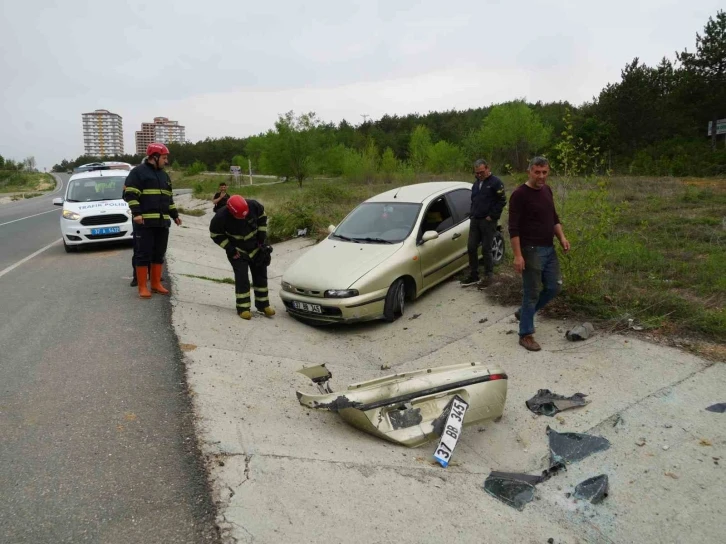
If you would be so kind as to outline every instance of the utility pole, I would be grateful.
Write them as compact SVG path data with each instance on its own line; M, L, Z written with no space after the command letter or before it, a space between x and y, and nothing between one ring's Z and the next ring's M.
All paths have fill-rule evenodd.
M250 185L254 184L253 183L252 173L251 164L251 159L248 158L248 167L249 171Z
M368 117L370 117L370 115L366 114L362 114L361 117L363 117L364 121L363 125L364 124L368 123L367 122Z

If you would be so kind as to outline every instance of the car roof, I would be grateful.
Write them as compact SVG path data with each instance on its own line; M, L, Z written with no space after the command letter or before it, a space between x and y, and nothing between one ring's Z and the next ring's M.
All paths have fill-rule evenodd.
M444 182L431 182L409 185L404 186L384 192L369 199L365 202L392 202L415 203L423 203L429 198L433 196L456 189L471 189L472 184L467 182L455 181L446 181Z
M105 169L103 170L92 170L76 173L71 176L69 181L74 181L74 180L90 178L107 177L127 177L129 173L129 170L117 169Z

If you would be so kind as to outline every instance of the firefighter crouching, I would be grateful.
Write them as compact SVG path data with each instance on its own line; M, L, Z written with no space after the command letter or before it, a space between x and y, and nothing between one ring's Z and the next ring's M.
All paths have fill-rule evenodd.
M151 293L147 285L149 274L151 291L165 295L170 293L161 283L163 265L168 243L169 229L172 218L178 226L182 223L173 200L171 182L169 177L163 169L168 162L169 151L164 144L152 143L147 148L147 157L143 163L132 170L127 177L124 198L131 210L136 229L136 255L135 262L139 296L143 298L151 298Z
M270 306L268 289L267 268L270 264L272 248L267 244L267 218L263 205L254 200L246 200L237 194L228 199L226 206L216 213L210 224L210 234L215 243L225 250L229 261L234 271L236 295L236 311L242 319L251 320L251 298L248 268L252 276L252 287L256 309L268 317L275 315L275 310Z

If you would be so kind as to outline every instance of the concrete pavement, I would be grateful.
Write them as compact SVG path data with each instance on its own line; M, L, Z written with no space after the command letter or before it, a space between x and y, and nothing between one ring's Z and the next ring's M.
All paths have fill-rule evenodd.
M209 464L224 538L228 542L438 542L444 539L459 542L617 542L714 542L722 540L726 525L722 495L726 480L726 416L705 411L710 404L726 401L726 367L683 352L623 336L599 334L585 342L569 343L563 333L575 323L537 320L542 353L530 353L518 346L513 310L488 301L485 294L448 282L407 307L407 315L393 324L377 323L318 329L301 324L285 314L278 293L282 272L313 243L306 238L276 245L270 270L270 297L279 312L272 321L258 315L250 322L241 321L234 312L234 286L189 276L223 279L233 276L225 255L208 237L209 214L198 218L185 216L185 225L171 241L168 259L174 281L173 324L184 351L200 439ZM315 389L296 369L325 362L333 374L332 387L342 389L349 383L410 370L463 362L492 360L509 374L509 392L503 420L465 429L451 465L445 470L432 462L433 443L414 450L398 447L355 430L333 413L307 410L298 404L294 391ZM568 471L537 487L537 499L520 513L485 494L482 484L491 470L537 473L548 467L547 425L558 431L587 432L610 439L611 448L568 467ZM552 418L531 414L523 403L543 387L567 396L582 391L592 403ZM610 477L611 495L596 507L567 497L577 483L603 472ZM212 207L187 195L177 200L185 208Z

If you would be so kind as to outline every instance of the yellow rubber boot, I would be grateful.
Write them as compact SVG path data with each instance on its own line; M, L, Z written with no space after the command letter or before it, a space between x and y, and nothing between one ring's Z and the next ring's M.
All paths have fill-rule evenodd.
M250 311L246 310L238 313L239 317L246 320L250 320L252 319L252 315Z
M264 308L263 312L266 317L270 317L274 316L276 312L275 311L271 306L267 306L269 307Z

